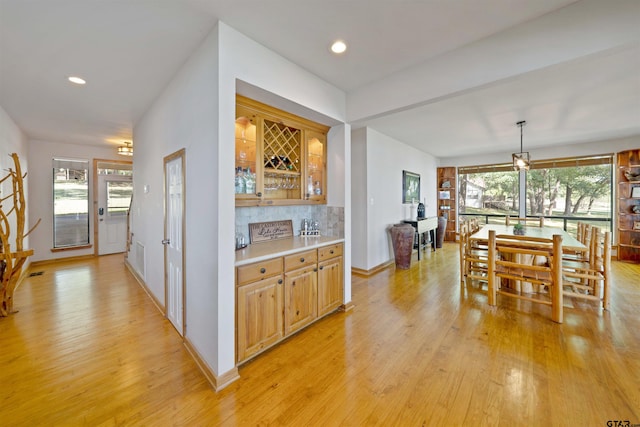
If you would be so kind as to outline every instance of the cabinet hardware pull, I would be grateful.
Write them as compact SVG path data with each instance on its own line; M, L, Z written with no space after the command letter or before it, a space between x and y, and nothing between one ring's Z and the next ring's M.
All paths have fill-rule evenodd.
M260 269L260 273L264 274L266 271L266 270L264 267Z
M321 270L323 270L324 266L322 266L318 268Z
M300 258L300 262L302 263L306 260L303 258L304 257Z
M330 250L330 254L334 254L334 250Z
M278 281L278 284L282 284L283 282L282 278L281 280L280 278Z

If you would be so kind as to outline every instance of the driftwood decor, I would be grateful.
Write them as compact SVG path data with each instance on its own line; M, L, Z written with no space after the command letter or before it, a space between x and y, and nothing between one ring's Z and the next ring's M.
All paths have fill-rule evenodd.
M11 193L0 199L0 317L5 317L14 312L13 307L13 295L24 265L28 257L33 254L33 250L23 248L24 238L39 224L40 220L25 234L24 230L26 220L25 216L26 206L23 183L26 173L22 174L19 158L15 152L10 155L13 159L15 170L9 167L7 175L0 179L0 185L8 180L11 184ZM11 249L10 236L12 232L9 219L11 215L15 215L15 248ZM12 202L12 207L5 209L6 201Z

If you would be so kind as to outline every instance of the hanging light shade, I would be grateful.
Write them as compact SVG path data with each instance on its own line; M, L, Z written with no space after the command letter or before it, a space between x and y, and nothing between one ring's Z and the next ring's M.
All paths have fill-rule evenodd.
M133 149L131 145L133 143L129 142L125 142L125 144L127 145L118 147L118 154L126 156L133 156Z
M525 170L529 170L531 162L530 161L530 156L529 152L523 152L523 132L522 128L526 123L526 121L520 121L515 124L520 127L520 152L512 154L513 163L513 167L515 171Z

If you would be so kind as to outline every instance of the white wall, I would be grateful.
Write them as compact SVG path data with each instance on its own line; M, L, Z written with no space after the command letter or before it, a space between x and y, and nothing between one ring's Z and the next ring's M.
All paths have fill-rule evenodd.
M30 226L29 215L31 203L28 198L29 192L29 181L31 180L30 165L28 160L27 139L22 131L0 105L0 179L5 177L9 168L15 170L13 159L9 155L13 153L18 154L23 175L26 171L28 174L24 181L24 188L27 202L25 232L29 230ZM12 182L10 179L0 184L0 199L11 194L12 188ZM10 242L13 248L15 244L16 216L13 214L9 216L9 222L10 230L14 230L10 237ZM6 214L13 205L10 199L2 203ZM30 248L30 237L28 236L23 241L25 250ZM27 264L33 260L33 257L28 259Z
M29 188L29 213L30 223L35 224L38 219L42 221L30 236L30 243L35 252L31 260L35 261L73 257L94 254L94 247L83 249L52 252L53 244L53 203L52 158L60 158L84 160L89 161L89 234L90 244L94 244L93 238L94 228L93 220L94 208L92 201L94 200L93 187L93 159L111 159L122 160L122 156L118 156L115 148L109 148L94 146L45 141L30 140L28 144L29 172L27 180Z
M353 266L361 269L368 270L386 262L393 258L393 253L389 238L388 229L391 225L416 216L416 206L402 203L402 171L406 170L419 174L421 178L421 201L425 202L427 216L436 216L436 182L437 162L436 158L372 129L366 129L364 140L360 130L351 137L356 141L354 151L360 157L363 151L361 145L365 144L366 194L366 234L362 236L362 226L353 227ZM360 191L354 184L352 195L352 206L362 215L362 195L355 195ZM359 181L362 179L363 160L354 156L352 160L352 168ZM354 212L354 221L360 221Z
M215 335L218 275L218 231L217 218L218 162L217 57L217 33L214 29L181 69L134 128L134 194L132 230L134 234L134 245L139 242L145 247L146 267L134 265L139 272L146 270L145 283L156 298L164 304L164 248L161 242L164 237L164 157L185 148L186 213L185 211L186 233L184 240L186 283L186 337L215 372L219 372L215 355L217 344ZM138 256L134 255L129 259L137 260ZM146 185L149 193L143 192Z
M220 21L200 48L196 51L134 128L134 209L133 224L134 240L140 241L146 248L146 284L157 299L164 302L163 277L163 250L160 242L163 237L162 158L181 148L186 148L187 234L185 239L187 283L186 310L186 336L212 370L219 376L235 368L235 328L234 239L235 203L233 187L235 98L237 82L241 81L300 106L301 110L287 109L292 113L304 116L313 111L338 123L344 118L345 98L344 93L251 40ZM343 132L341 146L344 153L348 153L350 142ZM335 193L336 197L349 198L348 188L344 183L343 190ZM145 183L151 189L147 195L141 191ZM333 142L330 136L328 143L330 148Z

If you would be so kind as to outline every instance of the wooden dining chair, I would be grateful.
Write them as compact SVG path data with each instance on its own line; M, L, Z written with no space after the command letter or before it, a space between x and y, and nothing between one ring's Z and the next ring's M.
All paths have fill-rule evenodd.
M552 239L538 238L529 236L497 235L494 230L490 230L488 242L488 300L490 305L495 306L497 302L497 294L551 306L552 320L558 323L563 323L562 261L562 235L554 235ZM516 282L528 282L549 290L548 293L526 293L507 288L506 283L512 284ZM532 264L531 261L544 256L548 261L545 265Z
M609 310L610 306L609 299L610 272L611 266L611 231L602 232L598 227L590 227L591 237L589 243L589 255L588 260L563 262L563 294L567 296L595 301L599 301L605 310Z
M488 268L488 252L486 248L472 243L471 236L474 232L473 221L469 220L461 224L460 231L460 258L461 282L474 281L487 282L488 278L487 274Z
M544 227L544 217L514 217L506 216L505 221L506 226L512 225L518 223L522 224L526 226L528 225L533 226Z

